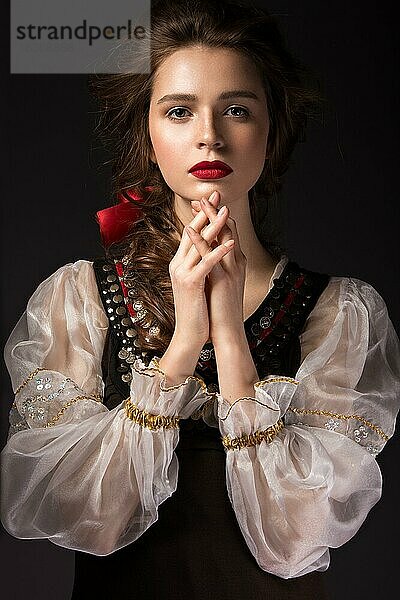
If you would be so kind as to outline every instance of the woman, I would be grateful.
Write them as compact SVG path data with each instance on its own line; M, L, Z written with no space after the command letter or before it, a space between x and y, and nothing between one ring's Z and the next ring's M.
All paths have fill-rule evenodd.
M306 84L302 68L286 51L274 19L247 3L173 1L156 3L152 9L151 74L95 77L93 87L103 104L103 133L115 139L114 189L122 204L99 215L107 256L63 266L39 286L6 343L5 355L16 396L10 415L9 438L2 452L2 521L9 534L21 538L44 538L77 552L73 598L327 598L323 573L329 566L329 547L338 547L353 537L381 495L382 479L376 457L393 434L400 390L400 345L380 294L365 281L313 272L300 267L264 233L260 216L279 190L292 152L319 95Z

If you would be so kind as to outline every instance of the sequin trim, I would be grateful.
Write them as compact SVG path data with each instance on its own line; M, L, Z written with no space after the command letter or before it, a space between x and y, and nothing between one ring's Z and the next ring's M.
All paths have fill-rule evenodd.
M270 443L283 428L285 426L281 418L277 423L264 430L260 430L250 434L246 434L233 438L228 435L222 437L222 441L223 445L226 450L234 450L257 445L264 441Z
M180 416L170 416L158 415L147 412L144 410L139 409L139 407L132 402L129 397L125 402L125 413L128 418L142 427L152 430L158 430L162 428L166 429L179 428L179 424Z
M362 417L358 415L349 415L341 414L329 411L319 410L306 409L302 409L294 407L289 407L287 410L297 414L312 415L322 415L330 417L339 419L346 420L354 419L364 424L374 431L379 435L386 441L390 440L390 436L386 435L381 428Z
M73 380L67 377L62 382L58 390L52 393L47 396L47 400L52 400L63 392L66 385L69 382L73 384L76 390L80 390L79 386L74 383ZM49 371L45 368L37 368L29 374L29 375L17 389L14 393L15 396L35 377L38 372L43 371ZM96 399L96 401L102 402L103 398L101 394L94 393L88 399ZM51 382L51 378L46 378L46 382L48 380L48 385L44 385L41 387L49 389L52 387ZM37 384L37 389L41 390L42 388ZM16 404L14 399L13 406Z
M14 393L16 395L33 379L38 372L47 370L44 368L37 368L28 375L28 376L23 382L16 390Z

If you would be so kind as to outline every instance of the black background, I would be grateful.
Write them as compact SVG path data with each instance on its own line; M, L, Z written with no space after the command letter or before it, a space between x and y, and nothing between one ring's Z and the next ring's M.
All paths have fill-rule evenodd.
M273 13L278 14L293 51L319 74L332 108L322 124L311 124L306 141L296 149L281 200L285 216L286 241L291 257L306 268L342 276L352 276L371 283L385 299L396 330L400 331L398 244L398 195L395 180L398 170L399 104L399 53L397 21L394 17L395 2L375 1L326 3L314 0L303 2L275 0L264 4ZM2 345L26 306L27 300L41 282L62 265L82 258L90 260L101 251L99 232L94 217L96 211L109 205L109 170L99 168L104 155L93 136L94 108L87 96L85 75L8 75L9 66L3 61L3 93L7 99L7 109L3 111L2 210ZM349 600L389 594L398 567L397 541L399 537L398 517L399 491L397 466L400 455L397 432L377 458L383 474L383 495L353 539L340 548L331 550L331 563L328 573L333 599ZM2 595L4 599L69 599L73 583L74 553L44 540L17 540L2 530L0 541L2 560ZM9 377L2 362L1 447L5 444L8 412L13 399ZM9 52L3 35L3 58Z

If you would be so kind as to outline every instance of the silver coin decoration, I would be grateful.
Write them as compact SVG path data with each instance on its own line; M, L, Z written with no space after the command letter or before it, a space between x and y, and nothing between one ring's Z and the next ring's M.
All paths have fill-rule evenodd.
M135 324L146 316L148 312L138 295L134 277L128 270L129 256L125 255L121 261L125 271L121 276L116 269L117 260L114 260L114 265L108 262L103 265L103 270L108 274L104 283L108 288L102 292L113 294L105 299L106 304L112 302L112 306L107 309L112 326L115 331L121 346L118 357L121 361L116 369L121 375L122 382L128 383L132 380L131 366L138 357L144 358L147 352L140 353L140 345ZM144 323L142 327L148 331L145 340L149 341L160 334L160 328L157 319L149 323ZM132 317L126 307L130 303L136 314ZM127 297L123 294L122 282L127 290Z
M266 329L271 326L271 319L265 316L261 318L259 323L261 328Z
M103 300L111 326L119 340L120 348L118 355L119 362L116 368L123 382L129 384L132 379L131 366L138 357L144 360L147 352L141 352L139 342L137 338L138 334L135 327L135 322L143 318L147 313L142 300L138 297L134 282L127 274L120 276L116 268L117 259L113 264L108 261L101 266L105 276L101 283ZM159 335L160 329L157 322L145 324L148 331L147 341L150 341L150 337ZM129 314L126 307L130 302L137 314L133 317ZM123 257L122 264L126 267L129 263L128 257ZM128 296L124 297L122 281L127 288Z

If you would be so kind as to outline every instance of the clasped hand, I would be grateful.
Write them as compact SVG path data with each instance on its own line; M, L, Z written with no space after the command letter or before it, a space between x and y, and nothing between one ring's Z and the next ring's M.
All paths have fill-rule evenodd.
M201 203L197 201L192 202L192 211L195 216L201 209L208 218L209 222L202 230L200 224L194 229L190 227L185 228L194 246L201 257L212 251L216 246L224 244L230 240L234 241L233 248L216 263L208 275L205 284L205 292L209 315L209 325L210 339L214 344L225 337L235 335L243 330L243 304L247 259L240 247L239 239L235 221L229 217L229 210L226 206L217 211L217 207L220 200L220 194L216 190L209 200L203 197Z

